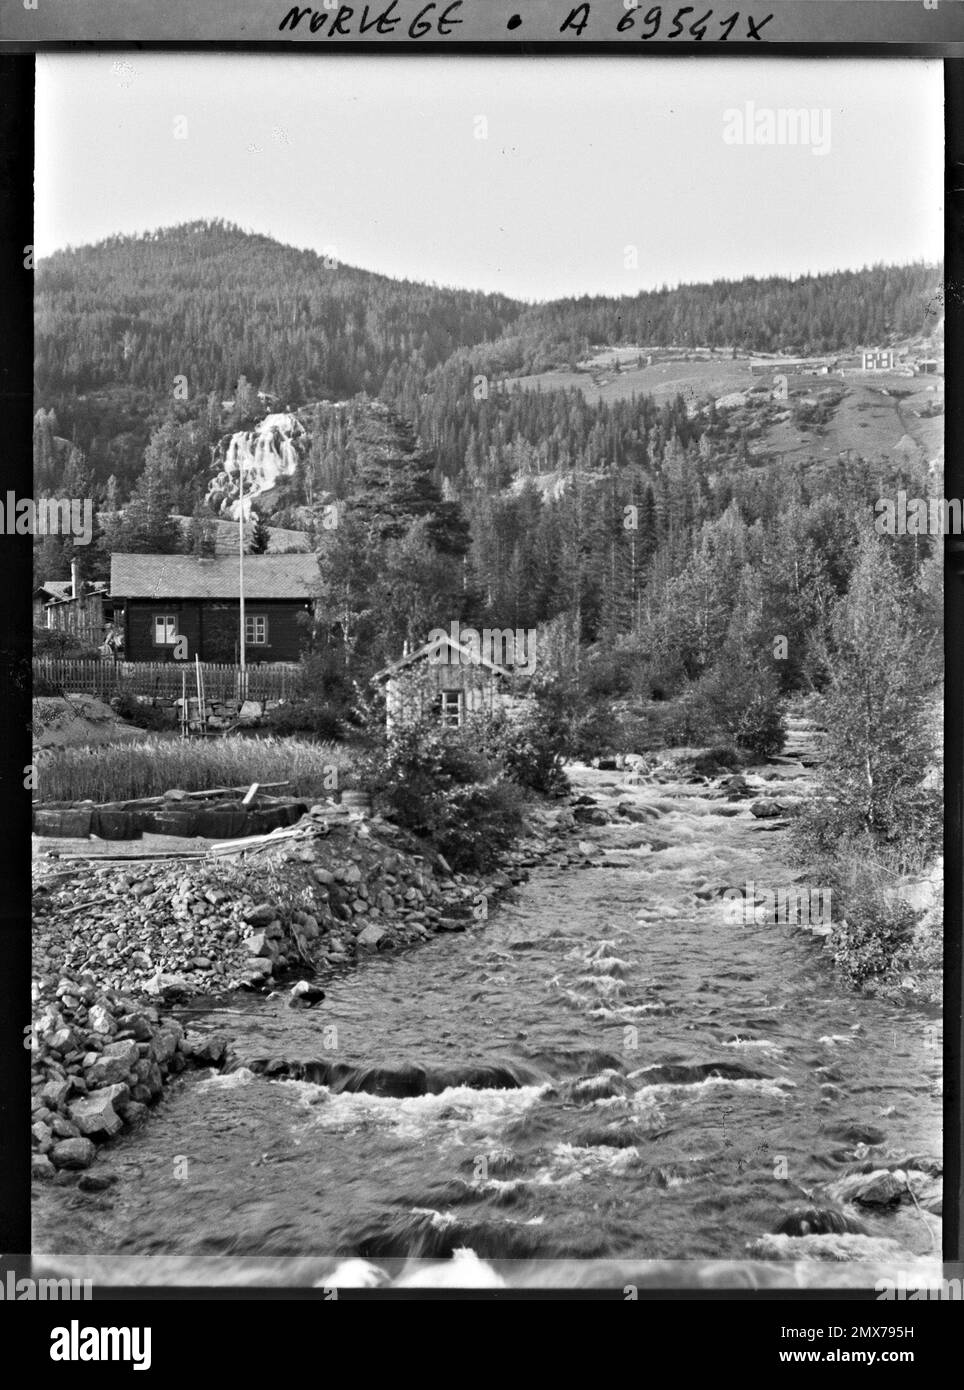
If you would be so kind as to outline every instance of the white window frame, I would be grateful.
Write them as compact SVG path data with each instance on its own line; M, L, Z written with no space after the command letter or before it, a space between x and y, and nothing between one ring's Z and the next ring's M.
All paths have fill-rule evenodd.
M245 646L268 646L268 616L263 614L245 614ZM256 634L249 637L249 632ZM257 635L260 629L261 635Z
M441 694L441 701L440 718L443 726L457 728L462 726L464 713L464 691L460 689L442 689ZM453 696L455 703L453 708L451 700Z
M153 645L161 647L176 645L179 635L177 630L178 620L176 614L153 614L154 634ZM164 625L164 636L159 639L160 624Z

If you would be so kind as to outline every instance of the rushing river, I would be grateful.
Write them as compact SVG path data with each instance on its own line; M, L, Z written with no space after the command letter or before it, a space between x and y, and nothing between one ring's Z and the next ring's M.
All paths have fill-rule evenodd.
M592 1282L593 1272L643 1261L741 1261L752 1243L796 1210L831 1205L824 1189L870 1156L885 1166L911 1155L941 1155L940 1057L933 1012L859 998L836 980L818 939L783 925L732 925L718 891L753 880L760 891L795 886L783 828L751 817L748 800L730 800L715 787L687 782L626 786L618 773L582 772L581 787L657 813L644 823L582 828L599 865L581 870L544 863L487 922L397 956L375 957L326 982L326 1001L310 1011L292 1011L285 996L228 1000L231 1011L183 1011L183 1022L231 1034L236 1065L228 1074L190 1073L178 1079L144 1128L103 1151L94 1170L116 1180L100 1195L53 1188L38 1198L36 1249L152 1257L153 1271L194 1269L164 1256L219 1257L210 1271L260 1267L265 1278L324 1278L339 1265L344 1279L431 1278L419 1260L447 1261L471 1272L466 1282ZM908 1255L933 1256L940 1220L904 1203L899 1209L861 1212L865 1234L895 1240ZM809 776L800 765L780 764L765 791L806 790Z

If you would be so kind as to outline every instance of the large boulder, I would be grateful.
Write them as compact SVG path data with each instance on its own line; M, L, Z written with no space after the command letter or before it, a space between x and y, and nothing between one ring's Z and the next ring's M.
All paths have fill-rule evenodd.
M115 1022L108 1008L102 1004L95 1004L88 1012L87 1027L91 1032L106 1035L114 1031L115 1027Z
M395 945L391 935L385 928L371 923L359 933L356 939L358 946L367 950L383 950Z
M109 1137L118 1133L123 1126L123 1121L114 1108L115 1102L127 1100L131 1094L126 1084L109 1086L89 1092L87 1096L73 1103L69 1110L70 1118L78 1127L83 1135Z
M298 980L290 992L292 999L299 999L308 1004L319 1002L325 998L325 991L319 986L307 980Z
M174 1020L167 1019L152 1040L150 1046L150 1058L157 1063L163 1063L168 1062L174 1057L183 1034L182 1026Z
M51 1179L55 1174L55 1168L46 1154L34 1153L31 1158L31 1178L46 1181Z
M133 1043L133 1059L129 1060L119 1057L100 1056L84 1073L84 1079L89 1089L97 1089L126 1082L128 1075L138 1058L137 1047Z
M264 927L273 922L277 917L277 909L269 903L262 903L252 908L244 914L243 919L247 925L255 927Z
M828 1190L831 1196L838 1202L848 1202L868 1206L888 1206L897 1203L907 1192L907 1182L903 1172L894 1173L883 1169L864 1174L851 1174L832 1184Z
M262 930L250 935L243 940L242 945L250 957L264 957L269 959L277 953L278 948L275 940L269 937L266 931Z
M190 1045L190 1052L196 1062L202 1065L213 1066L219 1066L224 1060L228 1047L227 1038L218 1034L211 1034L191 1040Z
M52 1110L57 1110L65 1100L70 1090L70 1082L66 1079L51 1077L44 1086L41 1092L41 1096L45 1104Z
M84 1137L67 1139L55 1145L49 1156L54 1168L73 1170L88 1168L93 1161L96 1152L94 1144L90 1139Z

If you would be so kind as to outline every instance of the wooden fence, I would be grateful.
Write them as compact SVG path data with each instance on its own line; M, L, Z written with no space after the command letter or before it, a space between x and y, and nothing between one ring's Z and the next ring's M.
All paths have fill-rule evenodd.
M105 700L116 694L126 693L167 701L180 698L185 679L188 696L196 696L196 666L188 662L150 663L52 657L40 657L33 660L34 685L41 681L66 693L90 694ZM248 699L262 701L289 698L298 668L296 663L265 663L248 666L242 690L240 667L236 664L200 663L206 701L214 702Z

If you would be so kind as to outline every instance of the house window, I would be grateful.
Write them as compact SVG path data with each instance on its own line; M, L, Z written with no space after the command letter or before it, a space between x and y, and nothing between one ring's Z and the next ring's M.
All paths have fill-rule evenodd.
M267 617L263 615L245 615L245 645L266 645L268 641L268 628Z
M441 695L441 721L444 726L451 727L460 727L462 723L463 703L463 692L459 690L442 690Z
M177 619L175 615L154 615L154 645L161 646L175 645L177 640Z

